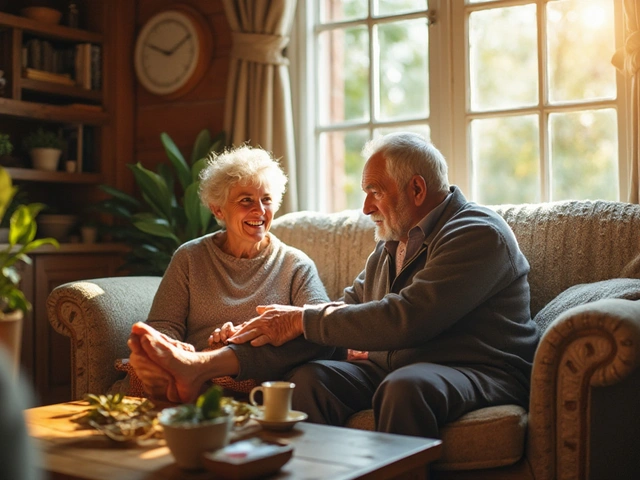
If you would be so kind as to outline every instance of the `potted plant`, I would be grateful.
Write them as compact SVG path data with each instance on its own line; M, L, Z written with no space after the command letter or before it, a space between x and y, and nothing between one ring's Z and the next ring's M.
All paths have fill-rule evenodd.
M159 163L157 173L147 169L139 163L127 165L133 172L138 187L142 195L143 201L105 184L100 188L112 197L91 207L99 213L111 215L120 221L107 229L112 239L122 241L131 247L125 258L125 263L122 268L136 275L163 275L174 252L182 243L220 229L208 208L201 205L198 194L200 172L206 164L206 156L210 151L220 152L225 146L225 135L222 131L212 138L208 130L204 129L197 135L189 164L168 134L162 132L161 140L173 168Z
M7 134L0 133L0 157L9 156L10 156L13 150L13 146L10 140L10 136Z
M0 165L7 167L17 167L20 163L18 159L12 155L14 148L10 138L9 134L0 133Z
M40 127L36 130L29 133L23 138L23 148L28 151L32 160L33 167L36 169L50 171L56 171L58 167L58 163L65 143L62 137L56 132Z
M224 447L229 443L229 435L233 422L233 412L229 405L222 405L223 391L220 386L214 385L198 397L195 404L184 404L173 407L166 408L159 413L158 420L163 429L166 442L179 467L190 470L202 468L201 456L203 452Z
M35 240L37 225L35 220L38 213L45 205L38 203L18 205L10 217L8 243L0 252L0 343L4 343L13 357L15 371L18 368L22 326L22 319L31 307L20 287L20 274L16 266L17 262L32 263L26 254L45 244L51 244L57 247L59 243L53 238L44 238ZM0 167L0 218L3 218L17 191L17 187L13 186L11 178L4 168Z

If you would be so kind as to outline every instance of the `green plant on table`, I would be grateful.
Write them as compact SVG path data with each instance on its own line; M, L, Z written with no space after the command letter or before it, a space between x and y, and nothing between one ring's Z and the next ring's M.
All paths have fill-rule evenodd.
M171 415L167 420L171 423L197 423L216 418L224 415L228 415L233 413L232 409L227 407L223 403L223 390L219 385L214 385L198 397L195 404L184 404L170 409Z
M163 275L175 250L186 241L217 231L219 227L209 209L201 204L198 193L200 172L206 165L206 156L211 152L219 152L225 148L225 133L220 131L213 139L208 129L204 129L196 136L189 164L167 133L162 133L160 138L172 167L163 163L158 165L156 173L139 164L129 164L142 197L142 201L118 189L102 184L101 189L112 197L93 206L93 210L113 216L117 220L113 226L105 227L115 240L123 242L132 247L125 257L125 263L121 268L140 275Z
M37 229L36 216L45 206L40 203L33 203L25 205L19 205L10 216L8 245L0 253L0 315L16 310L26 313L31 307L20 287L20 276L15 264L20 261L30 264L31 260L26 254L45 244L51 244L58 247L58 242L52 238L35 239ZM0 166L0 218L3 218L17 191L17 187L12 184L11 178L5 169Z
M36 130L29 133L24 137L22 142L25 150L30 150L36 148L44 148L63 149L65 143L63 138L57 133L53 131L45 129L41 127Z

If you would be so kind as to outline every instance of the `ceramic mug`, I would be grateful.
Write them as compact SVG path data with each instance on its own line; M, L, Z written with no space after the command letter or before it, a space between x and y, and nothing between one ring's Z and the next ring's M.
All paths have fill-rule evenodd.
M261 406L255 399L255 393L262 391L263 419L269 421L287 421L291 409L292 395L295 384L290 382L280 381L268 381L252 389L249 399L251 404L255 406Z

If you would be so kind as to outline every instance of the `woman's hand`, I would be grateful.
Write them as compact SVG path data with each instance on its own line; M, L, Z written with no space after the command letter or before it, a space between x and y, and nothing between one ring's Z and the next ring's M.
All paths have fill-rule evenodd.
M211 334L208 341L209 346L212 347L216 344L221 343L227 343L228 338L234 335L234 333L240 328L229 322L227 322L220 327L221 328L216 328Z

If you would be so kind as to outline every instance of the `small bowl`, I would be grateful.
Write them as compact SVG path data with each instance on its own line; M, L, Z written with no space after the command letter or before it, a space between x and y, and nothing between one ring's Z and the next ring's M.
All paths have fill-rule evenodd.
M41 237L52 237L61 242L66 242L73 226L74 226L78 219L77 215L65 214L41 214L36 218L38 226L38 235Z
M47 7L37 7L27 7L20 10L21 15L36 21L47 24L54 25L58 24L61 20L62 14L61 12L55 9Z
M229 436L233 422L233 415L229 413L213 419L199 422L177 422L173 419L178 412L179 406L163 409L158 416L159 423L163 426L166 443L174 458L178 467L188 470L200 470L205 468L202 457L202 453L225 447L229 442Z

